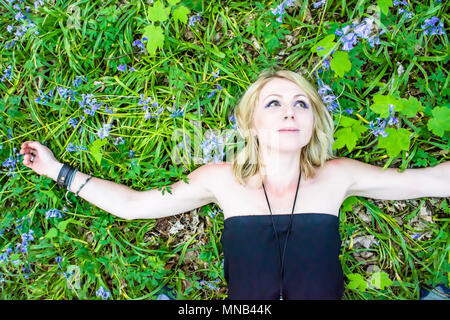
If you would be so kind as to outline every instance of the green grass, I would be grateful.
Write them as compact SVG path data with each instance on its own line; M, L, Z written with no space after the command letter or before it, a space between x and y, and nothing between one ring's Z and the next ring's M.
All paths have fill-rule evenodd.
M361 40L347 53L351 68L338 77L338 70L322 68L322 63L333 54L324 56L310 50L328 35L352 22L373 16L380 1L331 1L315 10L312 2L297 0L295 8L287 8L281 25L270 11L282 2L196 1L162 1L165 7L173 6L166 19L154 13L156 5L140 1L64 1L46 2L35 11L34 2L25 1L19 5L23 13L30 6L29 18L37 25L19 37L14 34L23 21L16 20L17 11L9 1L0 0L0 77L4 77L0 85L0 158L2 162L0 201L1 207L0 230L0 299L102 299L95 294L102 285L116 299L156 299L164 285L174 290L180 299L224 299L227 295L222 263L223 255L220 240L223 227L223 215L218 207L211 204L184 214L157 220L124 221L69 193L70 205L54 181L38 175L23 165L17 153L23 141L36 140L47 145L59 161L70 164L83 172L140 190L165 187L183 178L203 162L188 156L177 162L170 157L184 136L173 137L176 130L184 130L193 142L200 128L204 134L208 129L231 130L233 124L229 117L239 98L261 70L273 65L301 72L317 86L317 73L339 98L339 107L332 112L337 132L344 128L356 134L353 141L342 141L335 154L384 167L412 168L432 166L449 159L448 100L448 38L446 34L426 35L421 27L426 19L436 16L447 26L449 5L444 3L412 1L406 9L414 14L410 20L398 12L399 6L392 6L379 19L388 32L380 36L380 44L371 47L367 40ZM343 299L418 299L421 285L449 284L449 198L427 198L402 201L388 201L351 197L346 200L340 210L340 230L342 238L342 263L346 285ZM375 108L375 97L391 94L395 103L413 97L418 100L412 115L400 110L395 115L400 122L387 127L409 130L409 142L396 153L388 137L386 149L379 146L384 137L374 135L370 127L382 113ZM143 51L132 43L145 35L158 36L148 25L159 26L165 41L155 48L148 47ZM80 104L83 95L91 94L102 105L91 117ZM112 125L106 144L95 151L92 147L99 141L98 130L107 123ZM201 12L201 20L192 26L173 10L182 6L190 10L187 18ZM366 289L349 288L351 274L360 274L368 285ZM139 95L159 104L153 107L154 117L147 119ZM31 229L35 234L24 253L14 249ZM385 287L369 284L379 271L386 274L392 283L385 281ZM55 207L64 217L46 219L45 212ZM41 95L39 89L46 94L54 90L46 105L35 101ZM57 87L74 90L72 97L61 97ZM332 49L342 51L342 44L336 35ZM370 239L368 248L354 240ZM209 163L213 159L201 154L193 154ZM87 150L67 151L71 144ZM73 82L78 77L87 77L77 87ZM228 143L227 152L236 150L236 144ZM80 272L80 286L76 287L76 272ZM128 65L124 73L116 68L122 64ZM347 127L346 117L356 121ZM57 231L53 238L48 236L51 229ZM178 222L183 228L172 232ZM72 127L70 119L75 119L79 122ZM9 65L12 75L5 76ZM175 116L181 108L185 114Z

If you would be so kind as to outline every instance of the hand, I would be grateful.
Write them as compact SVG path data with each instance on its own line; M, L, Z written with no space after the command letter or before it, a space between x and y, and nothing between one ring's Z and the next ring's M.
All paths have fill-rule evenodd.
M54 177L55 169L62 166L57 160L50 149L40 143L36 141L26 141L21 145L20 154L24 154L23 163L26 167L30 168L34 171L40 175L44 175L53 179L56 180L56 177ZM34 157L32 162L32 156Z

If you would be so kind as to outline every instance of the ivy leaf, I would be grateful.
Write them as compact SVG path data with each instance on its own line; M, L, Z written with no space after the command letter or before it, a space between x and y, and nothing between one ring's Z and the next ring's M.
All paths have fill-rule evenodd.
M180 2L182 0L168 0L169 5L172 6L173 6Z
M365 292L365 291L367 288L368 287L367 282L363 276L359 274L353 273L346 276L350 279L350 281L347 286L347 287L351 289L360 291L361 292Z
M370 283L371 283L371 285L378 289L384 290L386 288L384 287L389 287L393 282L394 281L390 280L388 274L382 271L380 272L376 272L372 275Z
M172 16L175 22L176 21L180 21L185 24L187 23L188 19L188 15L190 12L191 11L187 8L183 6L179 6L181 7L176 8L173 13Z
M167 20L169 18L167 13L163 4L158 0L153 6L148 9L148 16L150 20L155 22L159 21L163 22Z
M339 77L343 77L345 73L351 70L351 63L348 57L348 53L344 51L338 51L333 54L333 58L330 62L330 67Z
M312 47L310 51L314 53L317 53L319 57L323 57L323 56L327 55L337 42L334 42L335 36L334 34L330 34L321 40ZM321 47L324 49L319 50L316 48Z
M378 146L378 148L382 148L386 149L387 153L391 158L399 154L403 150L408 151L410 146L410 137L411 133L407 130L403 128L397 129L390 128L386 128L385 131L388 135L387 137L380 136Z
M429 120L427 126L428 128L432 133L441 137L443 137L445 131L450 131L450 108L446 107L435 107L432 111L433 118Z
M147 43L147 49L150 55L154 55L156 51L157 47L162 48L164 43L164 35L163 30L160 26L148 25L150 26L145 27L143 31L143 37L148 37L146 38L150 39Z
M107 140L105 139L96 139L89 148L89 150L99 165L100 165L103 154L102 155L101 147L107 143Z
M389 8L393 6L392 0L378 0L378 6L383 14L386 15L388 15L389 12Z

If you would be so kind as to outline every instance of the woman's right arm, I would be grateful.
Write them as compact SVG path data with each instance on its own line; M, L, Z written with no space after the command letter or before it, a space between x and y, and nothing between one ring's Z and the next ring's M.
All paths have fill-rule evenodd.
M189 183L187 184L182 180L171 185L171 195L167 190L163 193L157 189L142 191L133 190L127 186L103 179L92 177L79 192L78 196L107 212L126 220L159 218L189 211L215 201L211 186L214 180L212 175L216 166L212 164L207 164L196 169L187 176ZM44 175L56 181L63 164L57 161L50 149L38 142L28 141L22 144L20 153L25 154L23 161L24 165L32 169L39 174ZM70 192L77 192L82 184L86 181L88 175L80 171L76 171L69 188ZM30 162L30 155L34 154L34 161Z

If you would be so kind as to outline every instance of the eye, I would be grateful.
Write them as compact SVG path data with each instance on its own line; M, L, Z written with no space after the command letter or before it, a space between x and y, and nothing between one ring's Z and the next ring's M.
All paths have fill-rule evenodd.
M273 101L269 102L270 103L266 105L266 108L271 106L273 102L277 102L275 103L279 104L278 100L271 100ZM304 107L303 105L303 108L308 108L308 106L305 102L301 100L297 100L296 103L300 102L303 103Z

